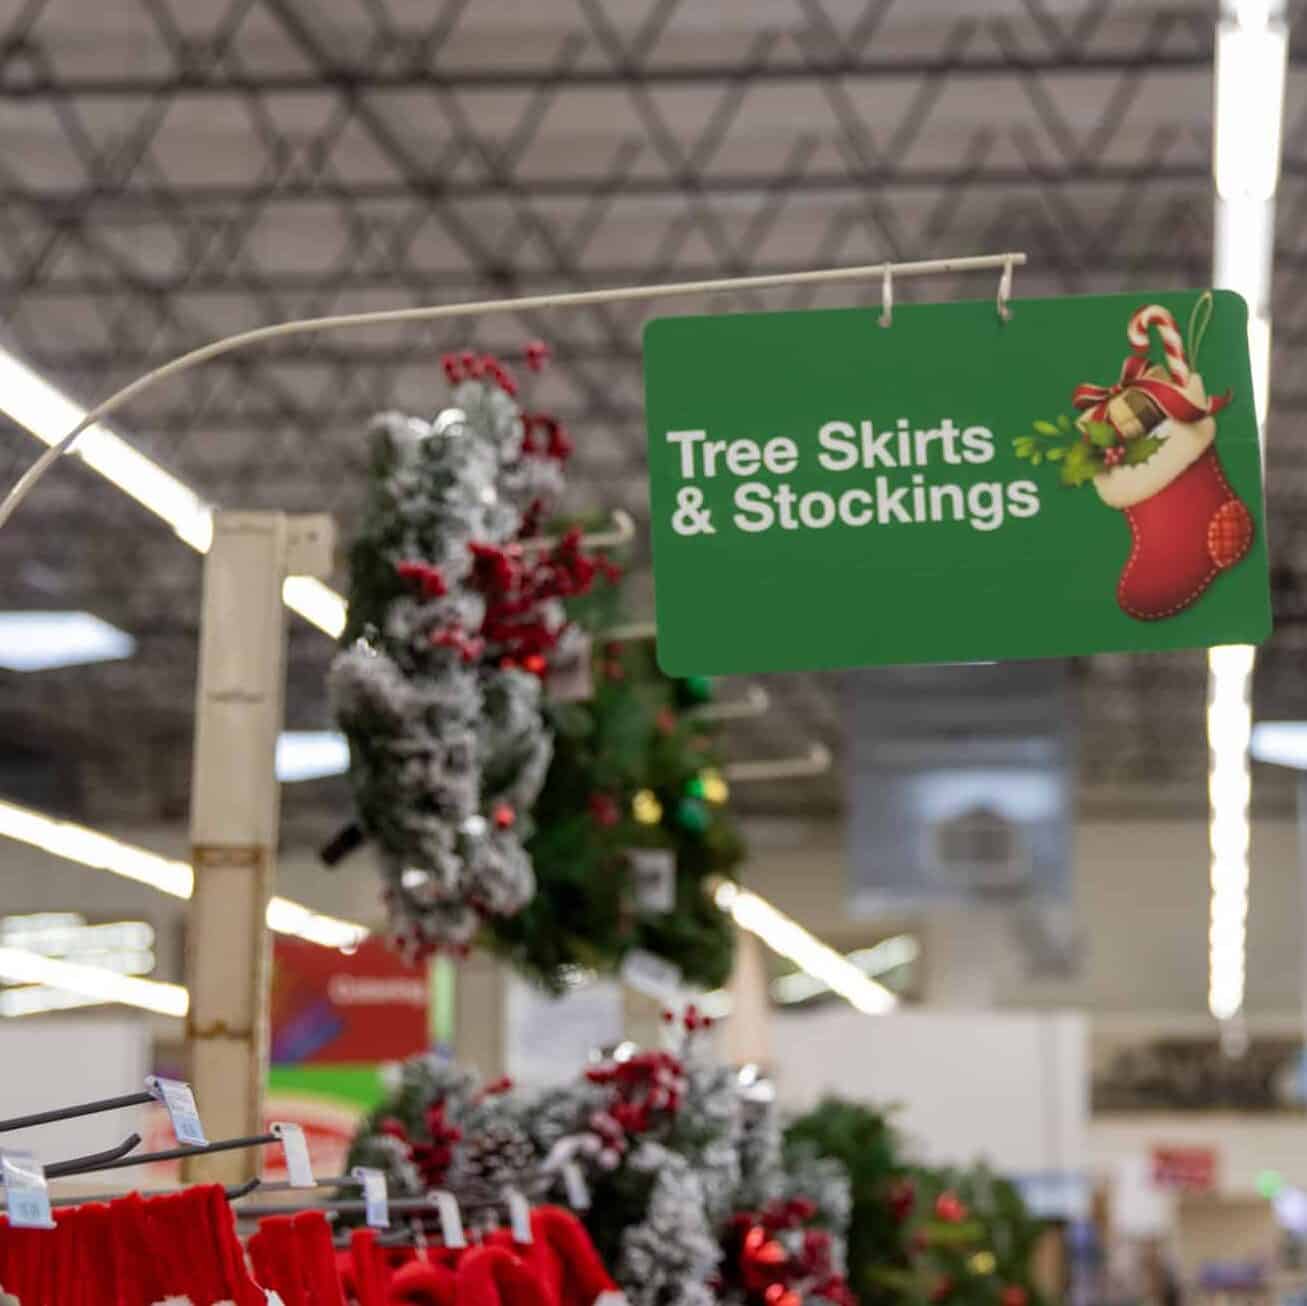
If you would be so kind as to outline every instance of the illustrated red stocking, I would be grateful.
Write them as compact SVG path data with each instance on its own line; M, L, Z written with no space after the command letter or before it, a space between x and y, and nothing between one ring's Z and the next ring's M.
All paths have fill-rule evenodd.
M1093 477L1101 500L1125 514L1131 533L1131 549L1117 587L1118 604L1125 613L1139 620L1161 620L1183 611L1204 593L1217 575L1239 562L1249 552L1255 531L1252 516L1229 484L1216 448L1216 417L1231 402L1230 394L1209 397L1193 364L1212 309L1210 296L1201 297L1189 321L1193 358L1169 309L1155 304L1142 306L1130 318L1126 332L1132 351L1123 364L1119 381L1109 387L1085 382L1072 395L1086 441L1099 440L1107 470ZM1150 331L1158 331L1166 363L1160 366L1149 365ZM1147 442L1133 447L1145 456L1131 458L1131 443L1136 440Z
M1253 540L1253 518L1230 486L1214 446L1209 448L1150 496L1123 507L1131 531L1132 547L1118 585L1118 602L1125 612L1141 621L1167 618L1189 606L1204 592L1218 574L1244 558Z

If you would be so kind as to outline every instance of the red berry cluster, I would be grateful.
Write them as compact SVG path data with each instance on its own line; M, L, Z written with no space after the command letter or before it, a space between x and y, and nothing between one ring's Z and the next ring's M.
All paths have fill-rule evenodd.
M610 1088L612 1096L605 1113L626 1137L646 1133L659 1121L678 1113L687 1087L683 1065L679 1058L666 1051L645 1051L624 1060L607 1062L586 1070L589 1082Z
M522 450L524 454L544 456L564 463L574 451L574 446L562 422L554 416L540 413L524 413L522 417L523 431Z
M607 1111L598 1110L590 1114L588 1122L589 1129L596 1142L596 1156L601 1168L614 1169L629 1146L629 1142L626 1131L618 1121Z
M439 568L421 561L402 561L396 564L396 572L401 580L416 584L425 598L435 598L444 597L448 592L448 586Z
M445 1178L452 1163L454 1146L462 1140L462 1131L448 1122L444 1102L435 1102L427 1108L424 1121L428 1141L413 1140L402 1122L394 1117L384 1120L379 1127L381 1134L395 1139L405 1146L408 1158L417 1170L427 1190L444 1186Z
M781 1199L771 1203L759 1213L758 1222L769 1232L802 1227L815 1217L817 1210L816 1204L806 1197L795 1197L788 1199Z
M592 820L601 828L609 829L617 825L621 819L621 810L617 802L610 794L600 791L596 791L589 796L587 807Z
M547 669L546 655L555 647L563 631L540 620L540 606L550 601L577 597L588 593L599 575L612 582L620 576L620 569L608 560L590 555L583 550L581 528L569 530L554 548L538 558L528 559L520 544L511 544L503 547L474 543L470 546L474 559L472 583L486 598L486 613L480 633L487 643L503 649L501 666L518 666L542 677Z
M679 1019L685 1033L689 1038L701 1031L706 1031L712 1028L715 1022L713 1018L700 1012L695 1004L689 1003L685 1008ZM671 1010L665 1008L661 1014L661 1018L664 1024L669 1025L677 1023L678 1019L677 1014Z
M432 632L430 642L433 647L445 647L453 649L458 652L464 664L470 664L479 660L484 653L485 641L469 634L458 623Z
M847 1282L835 1267L832 1236L827 1230L804 1228L818 1213L815 1204L803 1198L774 1202L759 1211L736 1214L732 1219L731 1240L738 1248L734 1258L735 1276L749 1299L771 1306L798 1306L808 1295L819 1296L840 1306L857 1306ZM801 1231L796 1245L793 1238L783 1241L773 1236L780 1231Z
M518 383L502 362L493 355L477 355L472 351L444 354L441 361L445 376L452 386L467 380L484 380L493 383L510 396L516 396L518 392Z
M890 1184L887 1196L892 1217L899 1223L906 1221L912 1213L916 1202L916 1185L909 1179L899 1179Z

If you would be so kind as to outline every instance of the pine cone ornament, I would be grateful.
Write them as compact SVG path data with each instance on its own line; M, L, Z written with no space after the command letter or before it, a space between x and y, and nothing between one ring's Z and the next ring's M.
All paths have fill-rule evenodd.
M535 1152L531 1139L522 1128L510 1121L494 1121L466 1139L461 1160L464 1173L470 1181L496 1191L517 1185L533 1164Z

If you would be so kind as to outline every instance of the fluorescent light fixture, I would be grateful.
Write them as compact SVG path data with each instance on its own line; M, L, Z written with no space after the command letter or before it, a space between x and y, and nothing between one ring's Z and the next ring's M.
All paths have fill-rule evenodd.
M770 949L792 961L802 970L819 979L858 1010L868 1014L881 1014L894 1008L898 1001L891 991L866 976L863 972L763 898L728 881L722 881L715 890L715 903L731 915L737 925L759 937Z
M903 934L889 937L870 947L849 953L846 959L866 974L874 976L913 962L920 956L920 941L912 935Z
M900 966L909 964L920 955L920 943L911 935L896 935L868 948L857 950L846 955L845 960L869 977L877 977ZM784 1005L801 1003L828 991L830 986L823 980L804 971L800 970L777 978L770 986L771 995L774 1000Z
M47 1014L53 1012L104 1006L104 1000L41 985L27 985L21 987L0 989L0 1018L15 1018Z
M269 903L266 915L266 923L273 932L295 936L326 947L348 951L356 948L368 935L369 931L360 924L319 913L291 900L275 897Z
M819 995L830 991L829 986L822 980L801 970L797 970L789 974L779 977L770 984L771 998L782 1005L792 1005L804 1002Z
M342 733L333 731L283 731L277 740L275 767L277 780L287 783L302 782L344 773L349 767L349 747Z
M1273 200L1227 199L1218 198L1215 208L1213 281L1217 287L1235 290L1248 301L1250 316L1265 315L1269 304L1271 271L1271 245L1274 223L1275 208Z
M195 491L100 422L80 434L71 453L172 527L177 536L200 553L208 552L213 536L212 509ZM53 446L82 421L88 411L11 353L0 348L0 408L45 445ZM336 639L344 630L346 605L343 597L317 579L297 576L287 578L283 586L283 602L305 619Z
M41 849L61 858L118 875L178 898L189 899L193 888L193 871L187 863L166 858L68 821L54 819L7 801L0 800L0 835Z
M292 610L331 637L338 639L343 633L346 621L347 605L343 597L320 580L306 576L289 576L283 583L283 602Z
M1275 219L1274 201L1279 181L1288 43L1283 0L1227 0L1216 29L1213 171L1216 193L1213 283L1239 292L1249 304L1249 343L1257 420L1264 445L1269 389L1272 329L1270 299ZM1231 1021L1243 1010L1246 966L1246 925L1249 896L1251 689L1255 652L1249 645L1209 649L1208 699L1210 894L1209 927L1209 1010L1218 1020Z
M1224 199L1269 200L1276 192L1279 174L1288 41L1287 25L1266 4L1238 6L1232 18L1218 22L1216 32L1214 172L1217 194Z
M1307 722L1279 721L1275 722L1260 722L1252 727L1250 748L1251 756L1258 761L1301 770L1307 770Z
M189 1004L188 993L183 986L122 975L102 968L72 963L0 944L0 978L12 983L42 985L107 1003L119 1003L168 1016L185 1017Z
M135 652L136 642L131 636L90 613L82 611L12 611L0 613L0 667L14 672L31 672L128 658Z
M714 1020L723 1020L729 1016L733 1007L733 997L727 989L715 989L701 994L696 1000L696 1004L702 1014Z
M0 918L0 944L127 975L148 976L153 972L156 959L153 949L155 934L152 926L143 921L122 921L91 925L78 913L39 913Z
M0 837L7 837L77 863L121 876L178 898L190 899L195 878L190 864L166 858L70 822L54 819L0 799ZM324 946L345 949L355 947L370 933L363 925L318 913L290 900L277 897L269 902L266 924L275 932L297 936Z
M169 524L182 540L201 552L206 552L212 540L212 512L195 492L105 426L97 423L88 428L78 439L71 453ZM46 445L53 446L85 417L86 410L9 352L0 349L0 405L15 420Z
M1251 734L1251 683L1255 650L1250 646L1221 646L1209 650L1209 686L1208 690L1210 897L1209 924L1209 1009L1218 1020L1230 1020L1242 1009L1245 985L1246 920L1248 911L1251 777L1249 758Z

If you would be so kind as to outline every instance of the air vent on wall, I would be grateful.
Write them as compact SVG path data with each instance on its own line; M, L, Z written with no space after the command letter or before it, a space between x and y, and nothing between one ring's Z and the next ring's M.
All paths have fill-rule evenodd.
M1005 904L1026 897L1045 903L1071 901L1070 804L1073 745L1067 664L1048 661L977 666L890 668L850 673L845 681L849 701L848 766L850 902L854 914L881 915L998 898Z
M991 808L977 805L931 827L933 861L937 873L955 885L980 894L1011 893L1022 888L1030 873L1030 858L1020 831L1010 820Z

